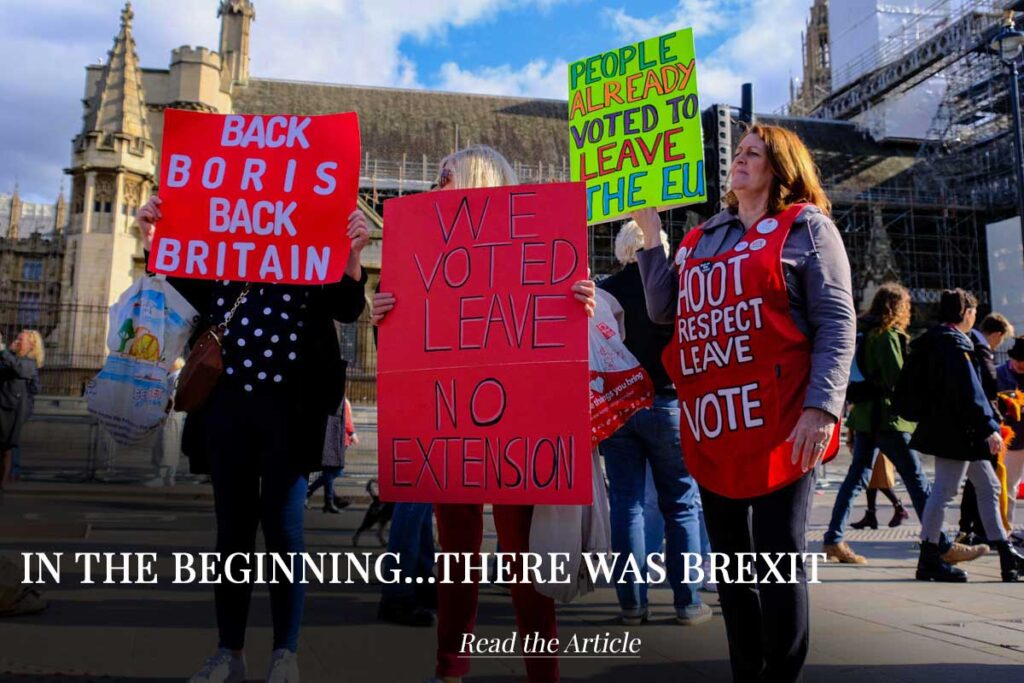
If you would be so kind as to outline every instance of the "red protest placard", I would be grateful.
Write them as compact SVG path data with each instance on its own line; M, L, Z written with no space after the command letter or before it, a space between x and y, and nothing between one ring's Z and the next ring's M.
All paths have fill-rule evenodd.
M360 150L358 119L354 113L313 116L279 115L220 115L167 109L164 116L160 195L162 216L149 258L150 271L181 277L300 284L320 284L340 281L348 258L347 217L356 207Z
M587 277L586 193L581 182L424 193L386 202L381 291L393 293L397 303L380 327L378 353L378 453L381 496L386 500L464 503L542 504L589 504L592 499L587 316L571 291L572 283Z

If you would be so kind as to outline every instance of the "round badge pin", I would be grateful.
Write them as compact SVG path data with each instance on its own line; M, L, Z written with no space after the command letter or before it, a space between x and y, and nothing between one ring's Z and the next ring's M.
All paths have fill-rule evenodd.
M767 244L766 240L762 239L758 239L753 241L750 245L750 250L755 251L763 249Z
M740 252L747 250L750 245L747 241L740 241L734 246L735 251Z
M757 232L764 235L770 234L776 230L778 226L778 220L770 218L761 221L757 227Z

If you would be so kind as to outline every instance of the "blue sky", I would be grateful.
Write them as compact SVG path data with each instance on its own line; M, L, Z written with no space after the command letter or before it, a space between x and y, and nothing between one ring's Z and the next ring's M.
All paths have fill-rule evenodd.
M787 100L789 78L800 74L800 35L812 0L386 0L257 0L252 37L252 72L254 76L343 83L566 98L566 63L626 43L691 25L696 33L702 107L717 102L738 102L740 83L754 81L760 111L774 111ZM9 192L17 181L29 201L53 202L70 158L70 141L80 129L85 66L105 57L118 28L122 0L0 0L0 57L6 66L0 73L0 192ZM217 48L219 21L216 16L217 0L138 0L133 4L139 56L144 67L167 68L170 49L185 44Z

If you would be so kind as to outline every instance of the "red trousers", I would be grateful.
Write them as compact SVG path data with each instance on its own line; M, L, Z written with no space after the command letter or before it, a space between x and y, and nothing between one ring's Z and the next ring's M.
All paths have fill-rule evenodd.
M460 582L438 585L438 627L437 676L464 676L470 670L470 658L459 654L464 634L474 632L477 613L479 583L461 583L464 572L462 562L452 562L452 579ZM466 504L436 504L435 508L440 546L445 553L478 553L481 548L483 533L483 506ZM522 638L537 631L545 640L557 637L555 606L553 599L541 595L529 583L512 583L511 590L517 625ZM529 506L493 505L493 514L501 552L522 553L527 551L533 508ZM558 658L526 658L525 663L530 683L556 683L559 679Z

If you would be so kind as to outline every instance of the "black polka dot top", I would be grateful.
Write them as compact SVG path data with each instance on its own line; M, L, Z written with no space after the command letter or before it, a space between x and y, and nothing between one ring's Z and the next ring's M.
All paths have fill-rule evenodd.
M247 392L274 390L296 375L300 361L300 342L308 324L307 315L310 289L306 287L253 283L237 309L225 332L222 348L224 364L224 381ZM241 289L238 283L224 282L215 293L212 312L213 320L222 321L238 297Z

